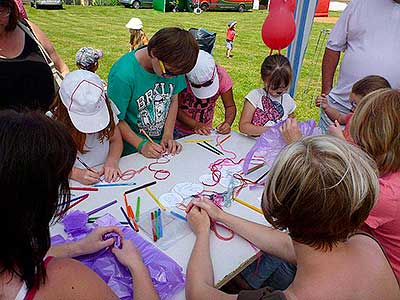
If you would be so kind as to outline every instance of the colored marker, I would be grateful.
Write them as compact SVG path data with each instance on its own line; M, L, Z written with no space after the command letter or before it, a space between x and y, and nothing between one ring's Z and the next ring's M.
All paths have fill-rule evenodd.
M155 225L154 214L155 213L151 212L151 221L152 229L153 237L153 241L156 242L157 240L157 238L155 229Z
M70 187L70 190L74 190L87 191L98 191L98 188L90 187Z
M174 211L170 211L170 214L176 217L177 218L178 218L186 222L188 221L187 218L179 214Z
M110 187L127 186L132 186L137 184L135 183L108 183L104 184L94 184L93 187Z
M218 155L222 155L221 154L213 149L209 148L203 144L202 143L198 143L196 144L204 148L204 149L208 149L207 150L212 152Z
M123 208L124 207L120 207L120 209L122 212L125 218L132 230L136 231L137 232L136 228L134 227L129 218L127 214Z
M161 210L159 207L158 211L159 225L160 238L163 237L163 230L162 219Z
M156 181L152 181L154 182L150 182L137 187L132 189L125 192L125 194L128 194L142 189L153 185L157 183Z
M163 205L158 199L150 190L151 189L147 188L145 190L161 209L165 211L166 209Z
M137 222L139 222L140 210L140 200L141 202L140 196L137 197L136 208L136 216L135 214Z
M207 142L204 142L204 144L205 144L211 148L218 152L222 155L223 155L223 152L218 149L212 145Z
M116 201L118 200L114 200L110 202L95 209L94 209L86 214L88 214L88 216L89 216L100 211L113 205L118 202Z

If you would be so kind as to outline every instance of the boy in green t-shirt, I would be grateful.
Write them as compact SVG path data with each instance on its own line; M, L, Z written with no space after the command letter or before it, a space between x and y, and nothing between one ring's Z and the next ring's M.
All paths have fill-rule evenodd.
M197 43L191 34L186 30L174 27L160 29L150 40L148 45L126 54L116 61L109 72L108 81L108 95L121 112L118 116L120 120L119 125L124 141L124 155L138 151L148 158L157 158L166 152L173 154L179 153L182 147L173 138L173 133L178 107L178 93L187 87L183 74L190 72L196 63L199 49ZM141 134L141 129L150 136L154 143Z

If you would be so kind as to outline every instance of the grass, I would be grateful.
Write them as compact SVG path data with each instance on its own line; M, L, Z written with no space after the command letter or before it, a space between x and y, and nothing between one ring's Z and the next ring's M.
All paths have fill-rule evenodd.
M148 9L133 10L118 6L101 7L95 6L86 7L78 6L64 6L65 10L37 10L27 7L28 17L46 33L63 59L71 70L75 69L75 55L78 49L85 46L89 46L102 49L105 55L101 61L98 73L103 79L107 79L107 75L113 63L129 49L129 33L124 26L132 16L141 18L144 24L144 28L149 37L162 27L173 26L181 26L187 29L194 27L201 27L217 33L217 41L213 53L217 63L226 68L234 83L234 96L238 109L238 115L232 128L238 129L238 123L243 103L244 96L252 89L263 86L259 73L261 62L269 53L269 49L262 43L260 31L267 14L266 10L241 13L235 12L208 12L198 15L191 13L163 13ZM315 49L321 29L331 29L334 24L314 23L299 82L295 97L297 103L296 116L298 120L318 119L318 109L312 104L315 96L320 87L320 81L319 77L324 46L323 44L319 55L315 55ZM226 24L233 19L238 22L237 31L239 35L235 40L232 60L225 59L225 40ZM219 100L216 112L215 119L216 123L223 120L223 107ZM340 15L336 13L329 15L336 16Z

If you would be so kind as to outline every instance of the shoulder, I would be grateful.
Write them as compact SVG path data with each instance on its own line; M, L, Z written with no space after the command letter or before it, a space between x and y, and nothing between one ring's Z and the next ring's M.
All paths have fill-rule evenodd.
M220 93L222 94L226 92L232 88L233 84L231 77L229 75L225 69L221 66L217 65L217 70L219 81L220 86L219 89Z
M262 88L257 88L259 89L254 89L249 92L249 93L244 97L248 99L248 97L253 98L259 98L265 95L266 95L266 93L264 89Z
M46 271L47 273L47 279L43 288L39 289L38 294L38 298L51 299L87 299L94 299L99 300L114 299L118 298L99 276L83 264L73 259L55 258L48 263ZM79 277L75 275L79 273ZM91 291L89 295L88 291Z

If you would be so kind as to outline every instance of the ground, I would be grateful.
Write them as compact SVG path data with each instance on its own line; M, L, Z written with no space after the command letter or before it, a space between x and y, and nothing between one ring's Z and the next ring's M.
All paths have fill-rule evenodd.
M266 10L241 13L235 12L208 12L197 15L190 13L163 13L148 9L133 10L119 6L96 6L86 7L65 5L63 10L36 10L26 6L30 20L39 25L42 30L46 32L59 53L71 70L75 69L75 54L80 47L88 46L102 49L105 56L100 62L98 73L103 79L107 79L107 75L113 63L129 49L129 32L124 26L131 17L138 17L142 19L146 33L150 36L162 27L171 26L180 26L188 29L192 27L201 27L217 33L217 42L213 53L217 63L226 68L234 83L234 96L238 109L238 114L233 127L238 130L238 123L244 97L252 89L264 86L260 77L260 66L264 58L269 54L269 50L262 42L260 31L267 14ZM299 120L318 119L318 110L314 105L314 99L320 88L320 68L324 47L324 35L319 36L322 29L332 29L335 19L340 13L330 13L331 18L321 19L329 23L322 23L320 17L314 24L298 86L295 97L297 103L296 116ZM230 60L225 58L225 37L226 27L229 20L236 20L238 36L235 40L233 53L234 57ZM223 121L223 107L220 102L216 110L215 123ZM319 49L315 47L320 40Z

